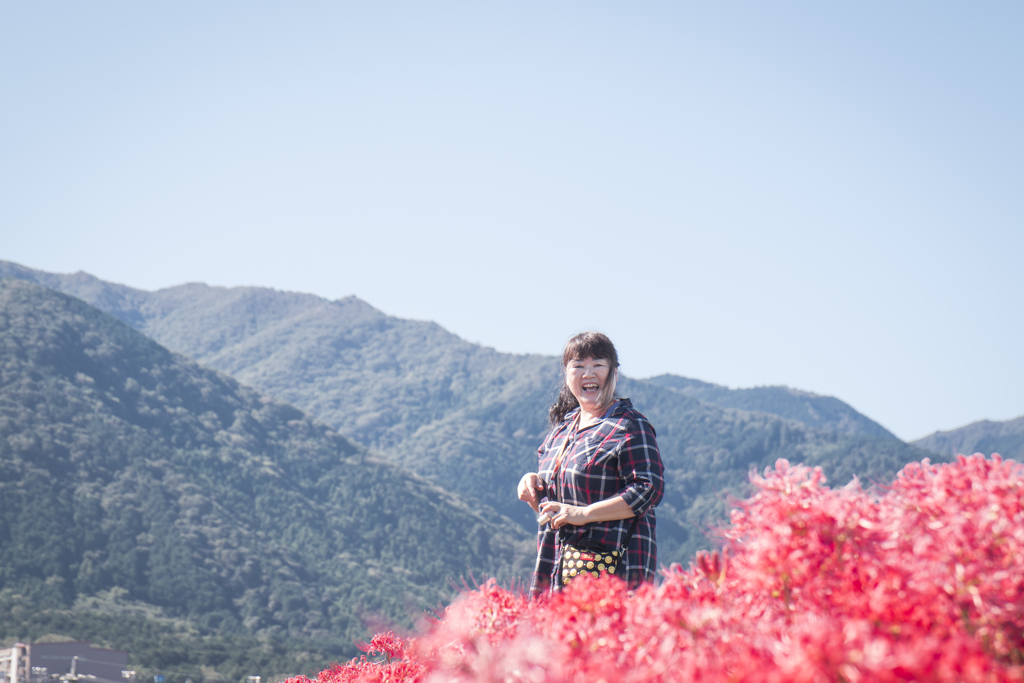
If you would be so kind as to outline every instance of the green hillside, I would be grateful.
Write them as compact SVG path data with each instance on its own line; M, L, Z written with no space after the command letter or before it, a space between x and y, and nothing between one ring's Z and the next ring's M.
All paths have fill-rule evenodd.
M504 354L464 341L434 323L404 320L388 316L352 296L333 302L315 296L248 287L227 289L192 283L151 293L107 283L85 274L51 275L0 261L0 276L32 280L80 298L121 318L160 343L298 407L357 442L407 463L448 489L473 491L473 495L530 529L534 516L515 497L514 487L521 474L535 466L536 450L546 431L546 407L557 389L557 366L551 357Z
M353 652L352 639L366 637L368 627L388 622L406 625L453 593L448 581L464 575L511 577L526 572L533 545L524 530L372 455L323 424L228 377L171 352L121 322L80 301L25 281L0 281L0 610L20 618L0 620L0 637L33 637L54 631L133 650L133 643L110 642L110 633L135 619L131 633L158 632L182 657L168 670L195 678L262 673L240 668L239 653L253 650L248 662L266 663L265 675L302 671Z
M0 263L0 275L33 278L103 306L162 343L305 410L355 440L379 450L402 465L471 500L493 508L530 530L534 516L515 497L514 487L522 473L536 467L536 449L546 430L545 413L558 385L558 367L554 357L505 354L467 342L431 323L392 318L353 297L331 302L315 296L248 287L227 289L192 283L151 293L108 284L84 274L59 276ZM751 468L762 469L780 457L821 465L832 483L843 484L856 474L868 482L890 478L905 462L935 455L905 444L839 400L776 388L738 392L749 405L747 410L720 404L729 390L711 400L697 399L661 377L653 381L623 380L621 388L654 423L669 474L667 499L658 510L660 560L687 562L695 550L709 546L703 530L726 514L725 493L743 493Z
M770 386L736 389L669 374L665 374L644 380L688 396L729 408L768 413L799 422L815 429L850 435L864 435L895 438L893 434L877 423L861 414L839 399L798 390L783 386Z
M670 544L660 555L664 561L688 562L694 551L708 544L702 532L710 524L724 518L728 507L726 493L746 495L750 469L761 471L780 458L822 467L832 485L846 484L855 474L866 484L890 480L906 462L935 455L906 444L893 437L842 434L811 429L804 424L765 413L725 408L688 397L647 382L626 379L622 384L623 392L629 394L656 427L666 469L667 490L665 500L659 508L659 540L668 534L679 542Z
M1004 457L1024 462L1024 416L1002 422L985 420L976 422L957 429L937 432L912 442L915 446L947 456L959 454L969 455L978 452L989 454L998 453Z

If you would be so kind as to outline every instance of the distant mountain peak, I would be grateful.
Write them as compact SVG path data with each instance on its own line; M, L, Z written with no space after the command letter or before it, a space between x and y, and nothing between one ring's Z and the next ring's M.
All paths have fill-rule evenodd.
M698 399L725 407L768 413L799 422L816 429L851 435L860 434L896 438L892 433L838 399L784 386L761 386L735 390L724 386L670 374L666 374L643 380Z
M703 389L704 388L710 388L727 389L727 387L712 383L667 373L660 375L648 378L642 380L675 390L681 390L693 388Z
M956 429L939 431L912 442L913 445L947 456L962 454L967 455L979 452L989 455L999 453L1005 457L1024 461L1024 415L1017 418L1005 421L980 420Z

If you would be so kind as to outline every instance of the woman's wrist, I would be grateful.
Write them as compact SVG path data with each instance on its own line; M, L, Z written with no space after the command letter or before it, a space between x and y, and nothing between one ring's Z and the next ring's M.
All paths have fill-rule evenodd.
M595 504L584 506L583 511L583 516L587 523L609 521L605 519L602 519L600 513L600 508L595 509Z

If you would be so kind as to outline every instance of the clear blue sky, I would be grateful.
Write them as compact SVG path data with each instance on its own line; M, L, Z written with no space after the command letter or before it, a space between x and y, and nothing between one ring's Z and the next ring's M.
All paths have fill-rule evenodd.
M81 271L149 290L190 281L308 291L332 298L354 294L390 314L438 322L464 338L507 351L557 354L567 335L586 327L607 331L621 348L624 373L638 377L670 372L733 386L783 384L839 397L907 439L985 418L1005 419L1024 414L1024 124L1024 4L931 2L499 3L5 2L0 17L0 258L55 272Z

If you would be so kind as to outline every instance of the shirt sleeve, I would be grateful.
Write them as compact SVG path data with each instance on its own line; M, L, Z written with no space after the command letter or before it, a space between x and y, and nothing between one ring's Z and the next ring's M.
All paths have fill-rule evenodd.
M643 418L631 420L625 438L621 444L618 457L619 475L626 485L618 492L633 511L636 516L641 516L661 501L664 493L664 470L653 427Z

